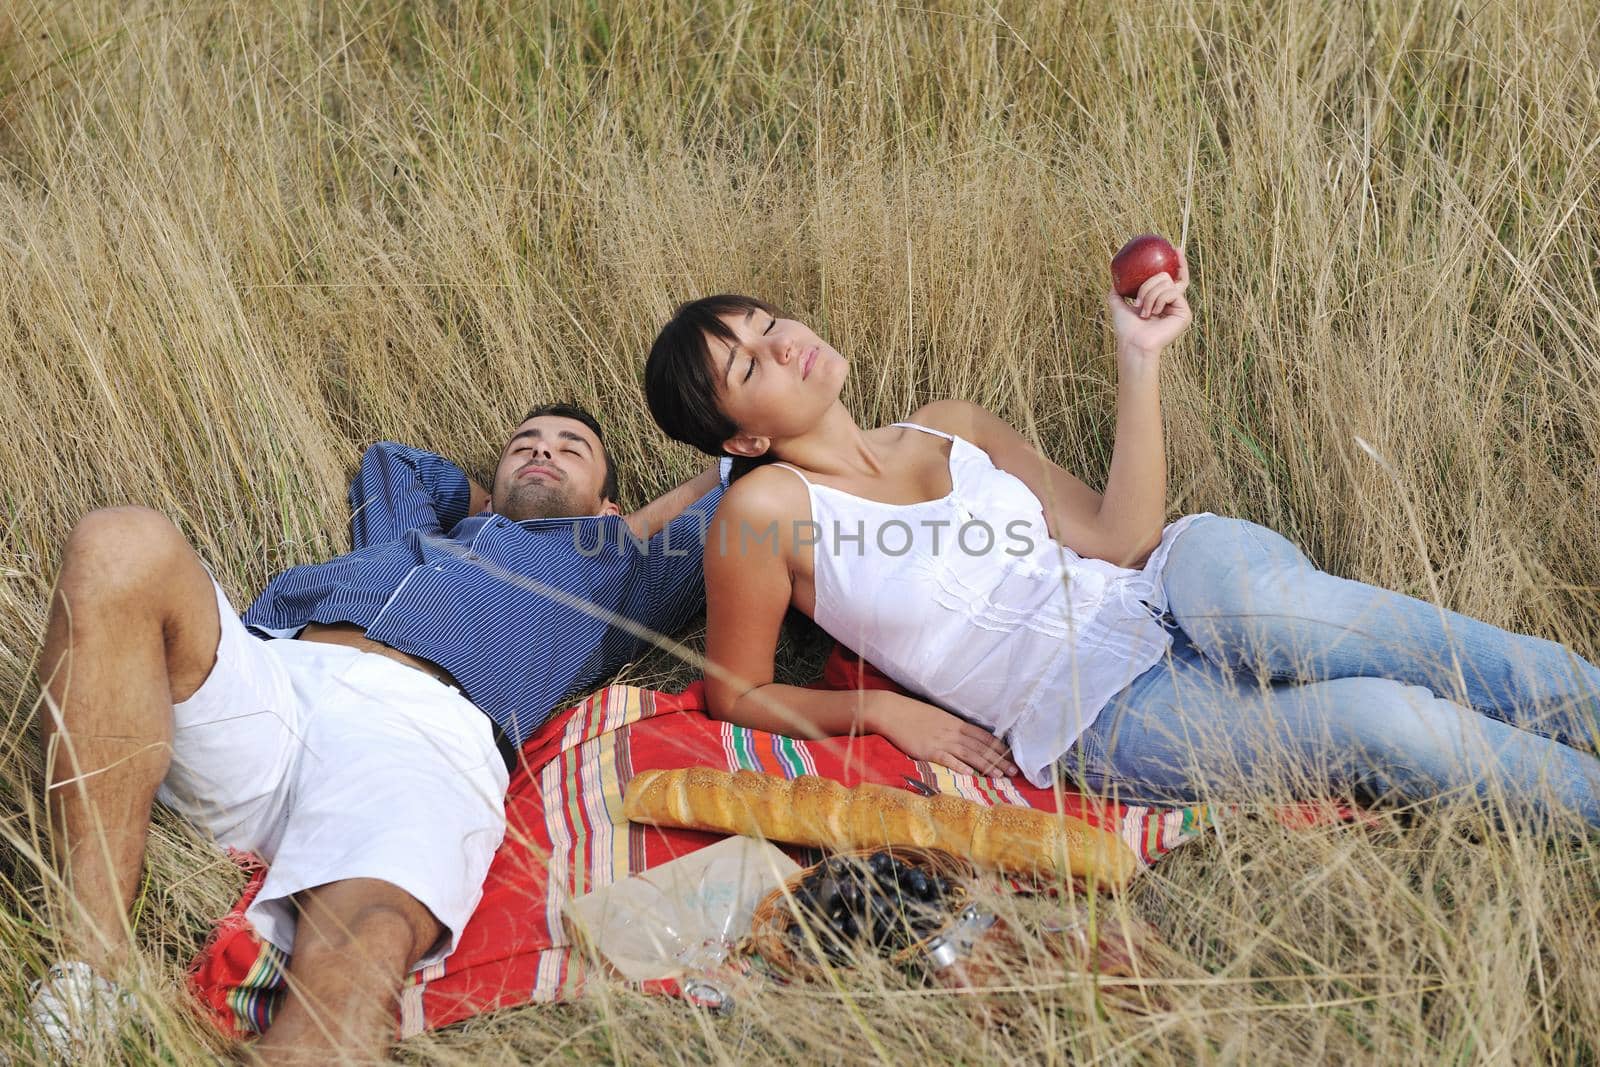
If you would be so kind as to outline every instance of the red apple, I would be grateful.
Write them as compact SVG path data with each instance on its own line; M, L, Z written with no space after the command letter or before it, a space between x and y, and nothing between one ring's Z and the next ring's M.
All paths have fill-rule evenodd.
M1130 298L1137 296L1140 286L1152 276L1164 272L1177 279L1180 267L1177 250L1166 239L1154 234L1144 234L1131 239L1115 255L1110 264L1114 289L1121 297Z

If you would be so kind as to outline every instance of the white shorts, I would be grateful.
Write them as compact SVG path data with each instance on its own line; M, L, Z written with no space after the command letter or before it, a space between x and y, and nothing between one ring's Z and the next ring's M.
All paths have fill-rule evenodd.
M157 798L231 847L256 852L271 865L264 885L245 915L261 936L283 950L292 951L296 919L292 895L333 881L373 877L394 884L424 904L449 932L416 967L420 968L448 956L481 896L482 884L505 829L504 799L509 777L486 715L455 689L414 668L375 654L321 642L257 639L244 627L218 586L221 633L216 664L200 689L176 707L172 763Z

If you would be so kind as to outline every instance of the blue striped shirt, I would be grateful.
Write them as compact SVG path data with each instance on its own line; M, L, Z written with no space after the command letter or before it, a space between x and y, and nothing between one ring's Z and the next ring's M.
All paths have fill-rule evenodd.
M274 577L241 618L262 637L293 637L306 623L356 623L373 639L443 667L517 746L549 718L562 696L595 684L641 653L649 643L639 629L670 635L684 626L703 605L702 551L705 528L724 488L716 487L648 541L635 539L620 516L601 516L515 521L490 513L467 516L471 489L463 471L437 454L384 441L367 448L350 490L353 552L323 563L294 567Z

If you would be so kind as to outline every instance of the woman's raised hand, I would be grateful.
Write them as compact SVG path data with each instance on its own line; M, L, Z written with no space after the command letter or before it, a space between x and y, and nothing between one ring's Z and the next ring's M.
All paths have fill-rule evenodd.
M887 691L876 691L870 694L875 704L868 719L872 729L887 738L909 757L941 764L959 773L983 776L1016 775L1018 770L1006 745L987 731L935 706L914 698Z
M1107 299L1111 310L1113 327L1119 346L1146 355L1157 354L1186 330L1192 321L1192 311L1185 297L1190 279L1186 258L1179 249L1179 276L1175 279L1164 272L1155 275L1145 281L1131 303L1114 292L1108 293Z

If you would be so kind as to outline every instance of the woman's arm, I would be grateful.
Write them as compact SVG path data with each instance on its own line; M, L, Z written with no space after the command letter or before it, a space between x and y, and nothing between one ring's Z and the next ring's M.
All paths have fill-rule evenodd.
M1160 540L1166 514L1166 470L1159 390L1160 357L1164 349L1188 328L1193 316L1184 294L1190 282L1186 259L1179 250L1180 270L1176 280L1161 272L1144 283L1132 305L1114 292L1106 294L1115 335L1118 376L1117 421L1110 466L1096 527L1107 544L1124 546L1124 558L1103 557L1125 566L1141 565Z
M795 521L809 514L809 502L802 483L787 471L754 471L737 482L726 492L709 530L704 555L707 615L706 692L708 711L713 717L752 728L809 739L869 732L863 701L855 693L815 691L774 683L775 654L782 623L793 597L792 560Z
M745 691L728 714L712 716L757 730L810 739L859 734L879 734L911 758L934 762L964 774L1013 776L1019 772L1006 745L989 732L923 700L886 690L818 690L769 682Z
M1176 281L1161 273L1145 283L1132 306L1114 294L1108 295L1117 343L1118 389L1116 434L1104 494L1100 494L1046 457L1009 424L974 404L953 400L938 401L921 409L913 419L962 436L987 452L996 466L1022 480L1042 502L1050 535L1082 556L1100 558L1122 566L1138 566L1159 542L1165 519L1166 476L1159 393L1160 352L1186 329L1193 316L1183 295L1189 280L1185 262Z
M809 514L804 487L788 473L757 471L738 481L725 495L708 532L704 558L707 603L706 690L708 711L713 717L754 729L808 739L878 732L914 758L933 760L963 773L1017 773L1005 745L984 730L930 704L894 693L815 690L774 683L774 660L781 624L794 596L791 569L795 520Z
M793 595L788 549L778 534L782 515L792 510L795 495L804 503L803 486L791 489L760 470L738 481L726 491L708 529L703 560L706 596L707 625L705 685L708 711L713 717L756 728L791 734L803 733L810 718L779 722L764 715L756 702L744 700L753 689L772 683L775 653L782 622ZM834 727L840 723L831 718L818 726ZM846 719L840 732L849 732L850 720ZM747 703L744 717L735 714Z

